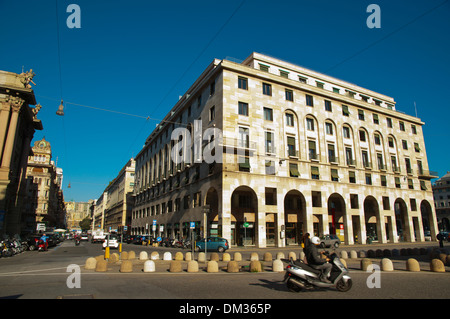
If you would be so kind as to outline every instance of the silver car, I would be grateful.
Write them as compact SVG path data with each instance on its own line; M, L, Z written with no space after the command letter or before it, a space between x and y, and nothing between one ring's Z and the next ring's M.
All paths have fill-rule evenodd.
M320 247L324 248L325 247L331 247L338 248L341 243L340 239L336 236L338 235L326 235L319 237L320 239Z

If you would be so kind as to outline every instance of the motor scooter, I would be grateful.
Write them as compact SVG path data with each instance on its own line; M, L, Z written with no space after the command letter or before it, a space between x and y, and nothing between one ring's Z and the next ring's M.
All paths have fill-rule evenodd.
M80 239L78 238L75 239L75 244L76 246L80 245Z
M299 292L303 289L311 290L318 287L327 288L336 288L338 291L345 292L350 290L352 286L352 278L348 275L349 271L340 260L336 253L331 254L325 253L330 260L332 267L329 278L331 283L322 282L320 278L321 271L314 268L300 260L286 259L282 259L283 262L287 263L284 279L286 282L288 289L293 292Z
M41 238L38 243L38 251L44 251L46 250L46 246L44 241Z

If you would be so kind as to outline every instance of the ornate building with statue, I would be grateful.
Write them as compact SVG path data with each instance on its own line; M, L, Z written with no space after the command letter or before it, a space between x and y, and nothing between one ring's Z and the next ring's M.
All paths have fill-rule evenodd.
M51 145L45 138L35 142L28 159L26 186L27 200L23 207L22 215L23 229L30 233L36 229L36 224L43 223L48 227L65 228L65 207L63 193L61 189L63 177L62 168L57 168L55 163L52 159L52 154Z
M0 71L0 234L13 235L22 233L22 225L25 218L21 215L27 194L26 191L26 171L28 156L30 152L30 145L36 130L42 130L43 126L37 115L42 106L36 103L35 95L30 83L34 83L32 80L35 74L32 70L25 72L18 74L12 72Z

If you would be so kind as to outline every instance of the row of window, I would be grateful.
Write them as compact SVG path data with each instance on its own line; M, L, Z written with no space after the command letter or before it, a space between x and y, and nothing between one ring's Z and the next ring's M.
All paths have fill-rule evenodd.
M186 210L191 208L200 207L201 205L201 196L202 198L201 191L193 194L192 199L190 194L186 195L182 198L176 198L175 200L171 200L145 208L137 210L133 212L133 219L142 218L180 211L182 209Z

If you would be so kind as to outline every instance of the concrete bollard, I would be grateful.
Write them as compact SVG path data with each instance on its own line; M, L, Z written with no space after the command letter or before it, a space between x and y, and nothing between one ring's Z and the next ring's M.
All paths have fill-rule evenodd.
M118 270L122 273L128 273L133 271L133 264L131 260L124 260L120 266L120 270Z
M381 261L381 263L380 267L382 271L393 271L394 269L393 264L391 260L387 258L383 258Z
M155 264L153 260L147 260L146 262L145 260L144 267L144 272L155 272Z
M181 262L177 260L171 260L169 270L169 272L180 272L182 271Z
M238 273L240 269L240 267L237 261L229 261L227 265L227 272L232 273Z
M348 259L348 255L347 251L343 250L342 252L341 250L341 258L344 259Z
M223 253L222 257L222 261L226 262L231 261L231 255L228 253Z
M194 260L190 260L188 263L187 268L187 272L191 273L196 272L200 271L199 270L198 262Z
M185 261L191 261L193 260L192 256L192 252L186 252L185 257Z
M291 251L292 252L289 252L288 257L289 261L292 257L293 260L297 260L297 258L296 253Z
M217 261L212 260L207 263L207 272L209 273L213 273L218 272L218 265Z
M400 253L398 249L392 249L392 257L396 257L400 256Z
M106 272L107 270L108 262L105 260L97 260L95 271L98 272Z
M96 269L97 260L93 257L91 257L87 259L85 265L85 269L92 270Z
M120 257L118 253L114 253L112 254L111 255L109 261L110 263L114 263L119 261L120 259Z
M273 272L283 272L284 270L283 263L280 259L276 259L274 260L273 260L272 264L272 268Z
M387 249L384 249L383 252L383 257L391 257L392 255L391 250Z
M346 259L340 259L341 263L345 266L344 267L348 268L347 265Z
M250 261L259 261L259 257L257 253L256 252L253 252L252 254L251 252Z
M212 254L211 252L210 259L212 261L218 261L220 260L219 255L218 253L214 252Z
M205 262L206 260L206 256L204 252L200 252L198 255L198 262Z
M371 260L367 258L363 258L361 261L361 270L366 271L367 271L368 266L372 264L372 261Z
M128 254L128 259L130 260L134 260L136 257L135 251L129 251Z
M278 252L276 255L276 259L280 259L278 260L282 259L285 259L285 254L282 252Z
M439 255L439 259L441 260L444 265L445 265L447 257L447 254L442 253L440 254Z
M235 253L234 254L234 261L242 261L242 257L241 253L237 252Z
M153 260L159 260L160 256L159 258L159 253L155 251L151 253L150 259Z
M409 258L406 263L406 268L408 271L415 272L420 272L420 266L417 260L412 258Z
M145 260L143 261L148 260L148 253L145 251L141 251L139 255L139 260L142 260L140 261Z
M299 259L304 261L306 257L304 252L302 250L299 255Z
M172 254L169 252L165 252L163 256L163 260L167 261L172 260Z
M249 268L250 272L260 272L262 271L262 267L260 262L256 260L254 260L250 262L250 266Z
M271 262L272 260L272 254L270 252L266 252L265 254L264 252L263 260L267 262Z
M183 261L184 259L183 253L181 252L176 252L175 256L175 260L178 261Z
M358 256L359 254L359 258L366 258L367 256L367 255L366 251L362 250L360 252L359 250Z
M357 252L355 250L351 250L350 253L350 257L351 259L355 259L358 258Z
M121 253L121 260L128 260L128 252L124 251Z
M439 259L433 259L430 263L430 270L433 272L445 272L445 267L443 261Z

